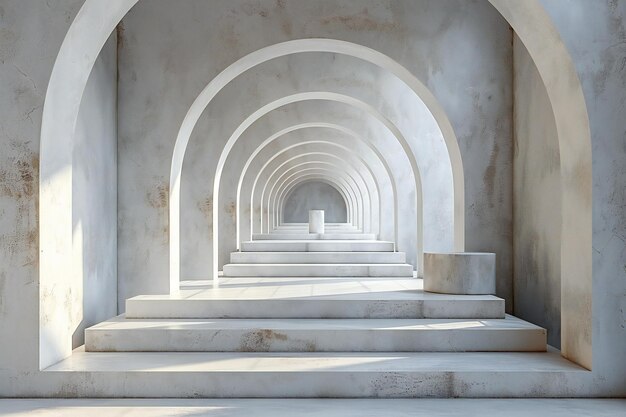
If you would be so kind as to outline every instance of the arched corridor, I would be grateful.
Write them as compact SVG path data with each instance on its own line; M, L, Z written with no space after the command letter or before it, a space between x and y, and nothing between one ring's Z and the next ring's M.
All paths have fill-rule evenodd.
M623 396L622 359L616 359L624 346L622 260L620 148L605 138L618 136L617 97L605 95L621 90L615 67L597 70L600 54L620 63L618 31L602 32L612 17L626 15L619 5L593 8L579 0L567 7L545 0L391 0L387 1L295 0L60 0L47 11L35 4L0 6L7 40L0 59L13 73L0 77L14 103L1 108L13 122L2 125L8 164L0 165L0 212L12 231L0 239L0 257L29 288L23 291L0 270L0 330L30 344L24 351L1 345L0 371L19 384L0 384L12 396L161 397L347 398ZM596 16L588 32L574 33L569 26L583 27L585 14ZM14 327L23 308L28 327ZM22 27L43 25L31 34Z

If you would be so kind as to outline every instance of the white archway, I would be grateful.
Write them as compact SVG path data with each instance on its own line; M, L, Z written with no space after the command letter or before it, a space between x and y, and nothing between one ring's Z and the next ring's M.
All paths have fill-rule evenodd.
M39 367L45 367L71 354L71 331L63 301L72 289L64 279L72 264L72 153L75 127L82 95L95 60L111 32L137 0L86 0L71 25L58 53L49 81L43 110L40 149L39 226L40 265L39 354ZM562 276L562 349L564 356L591 369L592 361L592 235L592 165L589 120L581 84L567 50L548 16L538 0L489 0L514 29L529 52L545 84L553 109L557 128L561 160L562 240L561 272ZM436 117L445 117L442 108L430 109ZM462 171L455 177L455 192L463 178ZM463 210L464 202L455 200L455 210ZM448 149L454 158L461 158L458 149ZM369 49L378 57L378 52Z
M283 167L294 160L307 156L320 156L322 155L331 158L335 158L343 160L343 158L339 158L335 155L330 154L326 152L313 151L298 154L284 161L269 175L268 180ZM319 144L326 144L330 146L334 146L347 152L351 151L346 147L327 141L310 141L306 142L302 142L284 149L266 162L270 162L278 157L283 153L299 146L303 146L314 143ZM357 155L353 155L365 168L374 182L379 203L380 203L380 185L375 176L369 167L361 157ZM260 197L262 201L266 188L268 184L266 182ZM368 193L372 194L367 181L363 180L368 188ZM255 180L256 181L262 173L262 171L260 171ZM347 164L352 165L349 161L344 160ZM260 216L263 217L263 211L261 210ZM374 223L373 216L370 221ZM261 209L263 206L261 203Z
M271 136L259 145L246 162L239 180L237 190L237 198L236 203L238 208L240 205L240 199L242 183L245 176L250 165L255 158L267 144L289 132L310 128L327 128L336 130L366 144L376 156L383 166L389 178L394 198L393 202L394 206L394 241L398 241L398 206L397 179L393 176L392 171L389 165L378 149L370 142L361 138L356 132L337 124L317 122L296 125L288 127L278 132ZM255 206L252 200L254 195L258 178L260 174L265 168L275 158L271 158L264 164L255 178L251 193L251 207ZM253 223L253 210L251 210L250 227L250 231L252 234L254 230ZM236 214L239 215L239 209Z
M284 153L296 148L312 144L322 144L339 148L349 152L351 150L347 147L333 142L322 140L311 140L309 141L299 142L284 148L266 161L257 174L253 182L251 194L251 207L254 206L254 193L258 179L269 164ZM242 183L248 167L255 156L271 142L266 141L257 148L246 164L245 170L241 172L239 183ZM355 153L354 156L360 159L363 164L368 170L370 174L374 179L380 196L381 192L381 186L376 176L361 156ZM397 202L397 196L395 192L395 185L392 186L394 204ZM254 210L250 211L250 222L251 226L254 222ZM379 213L382 213L382 198L379 197ZM238 198L236 202L237 211L240 211L240 202ZM379 218L378 230L380 235L381 223ZM397 226L397 216L394 216L394 222ZM262 205L260 215L262 220L263 215ZM237 248L239 248L239 241L237 241ZM392 178L388 179L392 182ZM238 195L240 190L238 188ZM237 222L239 220L237 215ZM251 227L250 231L253 231ZM239 235L236 236L239 239Z

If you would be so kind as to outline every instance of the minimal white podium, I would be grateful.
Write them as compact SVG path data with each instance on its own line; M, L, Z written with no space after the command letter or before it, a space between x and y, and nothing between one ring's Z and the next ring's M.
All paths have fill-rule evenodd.
M322 234L324 233L324 221L325 223L324 214L324 210L309 210L309 233Z
M496 258L495 253L424 253L424 290L430 292L453 294L495 294L496 284Z

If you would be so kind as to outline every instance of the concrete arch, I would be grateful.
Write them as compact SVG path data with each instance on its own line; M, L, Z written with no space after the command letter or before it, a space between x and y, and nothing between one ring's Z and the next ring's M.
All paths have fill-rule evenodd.
M238 208L237 213L239 217L241 188L245 176L250 165L256 156L271 142L287 133L302 129L317 128L327 128L335 130L364 143L374 154L384 167L392 187L394 214L394 241L397 242L398 238L398 205L397 180L392 173L391 169L386 160L377 148L368 141L363 139L355 132L342 126L335 124L319 122L320 123L307 123L291 126L276 133L264 141L253 153L246 162L243 169L238 183L236 204ZM255 205L252 201L255 191L257 181L260 174L273 159L271 157L263 166L257 175L253 183L251 194L251 208ZM254 224L253 220L254 210L251 209L250 224L250 233L254 233Z
M278 211L281 211L283 203L287 193L292 189L302 183L308 180L317 181L324 179L329 182L334 181L333 176L337 175L337 171L332 169L316 167L312 168L304 168L294 174L290 179L286 180L282 183L279 191L280 195L276 197L275 203ZM342 184L342 181L347 181L342 178L338 178L337 185ZM280 221L278 225L282 224ZM358 229L358 226L354 226Z
M420 208L417 218L416 237L417 266L418 276L422 276L423 266L423 218L421 208L423 204L421 179L417 162L408 142L402 133L392 122L370 105L352 97L330 92L305 92L284 97L267 104L246 118L238 127L228 140L227 153L222 152L215 176L213 192L214 198L219 195L219 184L224 163L228 153L243 132L264 115L287 104L312 100L323 100L340 102L354 107L366 112L385 126L399 142L409 160L415 181L416 197L415 206ZM180 190L179 185L174 190L170 190L170 211L170 240L171 260L176 258L179 253L175 246L179 245L179 216L172 214L172 207L177 208L180 202ZM217 264L218 250L217 246L218 236L214 231L213 236L213 275L217 277ZM178 280L177 267L172 266L177 262L170 262L173 269L170 280ZM218 212L213 210L213 224L218 224ZM214 206L218 201L214 200ZM462 218L465 213L461 213ZM460 236L455 235L455 239ZM462 243L458 241L454 243Z
M364 213L363 208L365 199L364 194L365 188L361 189L358 179L355 179L359 177L358 171L352 166L348 165L351 170L345 169L347 161L337 157L338 163L316 160L303 162L286 168L282 173L276 171L277 179L272 184L267 196L269 221L269 231L277 222L277 212L276 201L277 195L273 192L279 184L276 194L280 189L281 181L285 181L289 179L293 176L287 176L290 172L305 165L314 165L312 164L332 166L337 168L336 173L344 178L354 200L356 223L357 228L363 229L363 221ZM319 157L323 156L332 157L334 155L317 153L315 156ZM268 183L273 179L270 176Z
M179 245L180 233L178 208L180 201L180 179L185 151L193 129L205 108L221 89L242 73L255 66L274 58L305 52L327 52L351 56L362 59L389 71L405 83L424 102L439 125L448 149L449 163L451 164L454 193L454 242L456 250L464 250L464 175L459 147L452 126L443 110L432 93L411 73L398 63L382 53L367 47L349 42L332 39L299 39L280 43L263 48L244 56L217 75L198 96L188 111L177 136L173 154L170 182L170 289L177 292L179 277ZM214 180L214 196L219 196L221 173L227 158L239 135L236 131L227 142L220 155ZM418 226L418 275L420 275L423 252L421 239L422 231ZM213 277L217 279L216 259L217 257L216 232L213 236ZM412 155L411 150L407 143L402 143L404 151ZM218 223L218 213L214 210L213 225ZM412 161L413 168L417 173L417 164Z
M322 140L314 140L310 141L300 142L285 148L278 152L271 158L267 160L261 169L257 174L253 183L251 198L253 200L254 196L254 192L258 179L268 165L277 158L286 152L299 147L314 144L319 144L336 147L345 151L350 152L350 148L333 142ZM380 216L382 200L381 195L381 186L376 176L361 156L357 154L353 154L355 158L359 159L361 163L365 166L375 183L378 190L379 210L379 216ZM251 225L253 222L254 213L251 209ZM299 155L291 158L284 162L285 163L298 157ZM260 216L262 220L263 215L262 206L261 207ZM378 228L380 234L380 219L378 219ZM394 193L394 201L398 198ZM244 172L242 172L241 178L243 178ZM254 206L254 201L250 204Z
M100 51L111 32L137 0L86 0L71 25L58 53L49 81L43 110L40 146L39 229L40 258L39 365L43 368L71 354L71 329L67 321L63 301L72 288L63 278L71 268L72 254L72 147L80 103L89 74ZM531 55L543 79L553 108L561 154L562 204L562 295L562 349L565 356L589 368L592 363L592 313L591 309L592 289L592 165L589 120L581 84L567 50L548 16L538 0L515 1L509 0L489 0L515 30ZM176 283L171 281L170 292L177 292Z
M301 184L308 182L323 182L333 187L338 191L342 188L341 184L337 181L332 179L331 174L323 175L320 170L320 173L316 173L308 170L308 173L301 173L297 175L294 179L289 181L288 188L292 185L296 187ZM278 226L284 225L281 216ZM349 208L346 204L346 209L348 213ZM283 196L286 200L287 195ZM280 208L282 214L282 205ZM284 204L283 200L280 204Z
M346 169L346 166L336 164L332 162L330 164L340 169L352 179L356 189L354 190L357 198L357 207L359 216L358 221L361 223L357 225L363 231L371 232L370 224L367 223L369 214L371 223L372 212L370 208L373 207L372 200L372 191L369 184L363 177L361 173L352 164L348 162L350 169ZM280 207L282 207L281 200L281 196L277 194L273 207L275 216L274 221L274 226L280 223L281 215ZM307 155L302 154L302 157L314 156L318 158L322 157L336 160L340 163L347 161L334 155L322 152L313 152ZM318 160L308 162L309 164L327 164L327 161ZM365 202L366 198L370 203L369 205ZM299 165L307 164L306 162Z

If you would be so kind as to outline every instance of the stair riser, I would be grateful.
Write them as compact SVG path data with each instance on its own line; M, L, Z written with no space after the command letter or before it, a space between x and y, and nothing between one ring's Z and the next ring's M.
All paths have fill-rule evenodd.
M129 299L126 303L126 317L131 318L275 318L337 318L379 318L383 319L400 318L416 318L492 319L505 318L504 300L498 299L477 301L473 300L417 300L413 301L401 300L312 300L295 299L291 300L175 300L161 300L157 301L136 299Z
M291 239L296 240L376 240L376 234L348 233L327 233L323 234L295 233L273 233L269 234L253 234L253 240L287 240Z
M186 371L178 372L157 367L150 371L104 371L70 372L49 371L37 374L38 380L29 375L19 377L23 384L30 382L28 389L17 390L14 383L1 384L5 396L24 396L31 397L52 396L57 397L114 398L395 398L440 398L463 397L469 398L558 397L571 397L573 392L579 392L581 384L587 387L585 392L593 392L594 382L581 372L568 372L547 370L538 372L500 371L419 371L404 370L335 372L334 370L313 372L255 371L235 371L201 372L188 367Z
M279 253L275 252L233 252L230 256L230 263L237 263L259 264L272 263L319 263L323 264L336 263L374 263L378 264L383 263L389 263L400 264L406 262L406 255L402 252L346 252L342 253L322 252L304 252L300 253L288 252Z
M390 242L362 242L358 241L348 242L326 242L322 241L302 242L276 242L268 240L266 241L242 242L241 247L242 251L247 252L346 252L390 252L394 250L394 244Z
M546 334L544 329L528 329L470 330L466 329L444 330L303 330L283 329L279 330L267 329L211 329L195 330L163 329L97 330L91 329L86 331L85 346L87 351L96 352L142 351L165 352L374 352L459 352L467 351L518 352L537 352L546 350Z
M287 264L228 264L223 267L223 273L225 277L413 277L413 269L411 265L345 265L337 264L333 265L311 264L304 265L300 264L291 265Z

